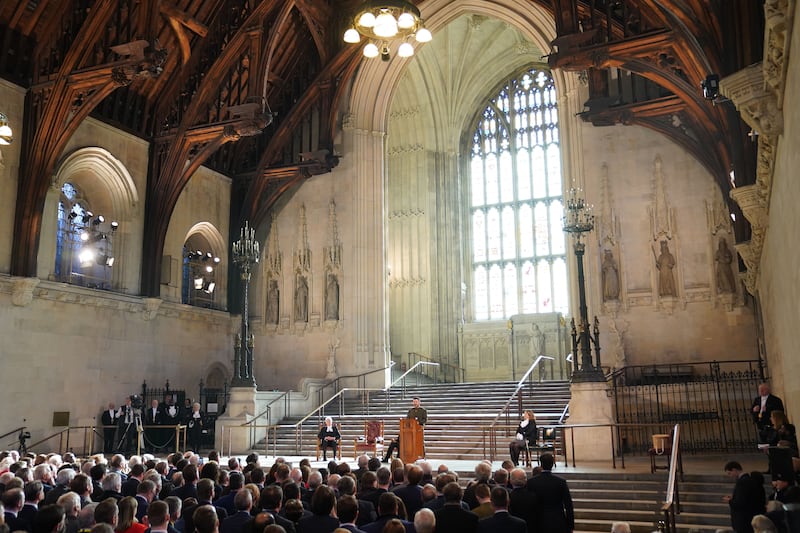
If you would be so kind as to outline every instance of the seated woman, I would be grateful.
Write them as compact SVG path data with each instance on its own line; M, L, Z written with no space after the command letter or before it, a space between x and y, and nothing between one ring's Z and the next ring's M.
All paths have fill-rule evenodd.
M784 411L771 411L770 417L771 423L775 433L773 437L774 441L769 444L775 446L782 441L787 441L792 451L793 457L798 457L798 445L795 427L789 423Z
M532 411L526 410L523 414L523 419L520 423L516 431L515 440L509 444L509 448L511 459L516 467L519 463L519 456L521 452L527 446L535 446L537 438L537 429L535 421L535 417Z
M323 454L323 460L327 460L326 455L327 449L331 447L335 459L339 441L341 437L338 428L334 425L331 417L325 417L325 424L319 431L318 436Z

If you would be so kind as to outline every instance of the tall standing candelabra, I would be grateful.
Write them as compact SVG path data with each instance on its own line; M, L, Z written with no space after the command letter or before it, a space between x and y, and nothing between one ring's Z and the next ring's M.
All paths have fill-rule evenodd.
M577 264L579 295L579 324L577 328L573 317L571 327L573 354L573 359L580 349L580 368L576 368L572 377L572 382L605 381L601 368L600 361L599 330L598 323L596 316L591 328L588 320L583 259L586 245L581 241L583 235L593 230L594 226L594 217L591 206L587 205L580 195L581 191L573 188L569 192L565 207L565 214L563 218L563 230L575 237L574 248ZM592 362L591 345L595 346L596 363Z
M255 380L253 372L253 359L254 335L249 332L249 285L251 274L251 267L259 262L259 244L255 239L255 230L249 227L249 223L245 221L245 225L241 230L241 235L239 240L232 244L232 255L234 263L239 264L243 289L241 323L241 330L236 335L234 346L234 376L232 380L232 386L255 386Z

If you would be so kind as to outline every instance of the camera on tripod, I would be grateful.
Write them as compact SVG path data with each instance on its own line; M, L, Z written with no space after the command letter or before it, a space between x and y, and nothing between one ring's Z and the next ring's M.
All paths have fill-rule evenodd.
M137 394L135 394L130 396L132 410L133 409L136 411L140 411L143 407L143 402L144 404L142 397Z

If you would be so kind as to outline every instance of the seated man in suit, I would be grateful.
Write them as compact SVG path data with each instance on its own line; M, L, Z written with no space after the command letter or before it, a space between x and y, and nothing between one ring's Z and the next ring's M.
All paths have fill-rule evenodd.
M491 490L490 499L494 515L479 521L479 532L484 533L492 533L496 531L501 531L505 533L527 533L527 525L525 521L509 514L508 510L509 502L509 493L505 487L496 486Z
M320 447L323 453L323 460L327 460L326 455L328 447L333 450L334 459L336 458L338 445L341 436L337 427L333 423L332 418L329 416L325 418L325 425L319 430L318 437L320 441Z

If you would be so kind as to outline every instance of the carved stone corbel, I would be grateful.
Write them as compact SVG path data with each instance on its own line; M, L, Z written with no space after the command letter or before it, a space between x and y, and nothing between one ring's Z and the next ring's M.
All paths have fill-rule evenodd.
M161 298L144 298L143 301L144 306L143 311L143 316L144 320L149 321L154 319L157 315L162 302Z
M40 278L32 278L14 277L12 283L13 283L12 294L12 305L24 307L30 304L33 299L33 292L40 282Z

